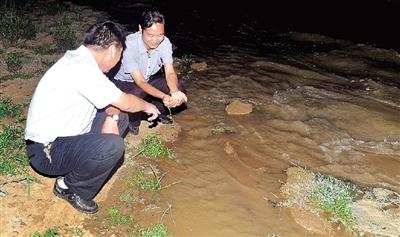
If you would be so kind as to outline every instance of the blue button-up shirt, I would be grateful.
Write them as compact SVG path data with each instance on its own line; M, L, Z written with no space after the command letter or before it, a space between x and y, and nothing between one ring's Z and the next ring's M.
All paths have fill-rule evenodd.
M158 72L164 64L173 64L172 49L172 45L168 38L164 36L164 39L159 46L155 49L148 51L145 47L142 38L142 34L140 30L138 32L131 34L126 37L126 48L123 53L121 61L121 66L114 78L118 80L125 81L134 82L130 74L131 73L139 70L142 74L146 81L149 80L150 76Z

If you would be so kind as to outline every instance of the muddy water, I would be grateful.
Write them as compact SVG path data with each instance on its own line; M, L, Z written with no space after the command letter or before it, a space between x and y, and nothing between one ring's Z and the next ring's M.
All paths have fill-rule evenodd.
M220 47L212 56L201 59L209 64L206 71L195 73L188 83L190 108L174 117L183 128L175 147L176 157L174 162L163 163L161 168L169 173L164 181L181 183L163 191L163 200L171 204L173 208L164 219L173 236L266 236L275 234L281 236L313 236L295 223L287 210L275 207L280 186L286 180L285 169L296 164L320 172L349 180L365 186L381 186L400 192L400 82L399 78L400 58L396 51L379 49L364 45L355 45L349 42L339 41L316 35L292 33L283 36L290 45L280 45L280 54L268 54L256 57L247 50L233 47ZM236 98L253 105L253 112L247 115L228 115L225 111L226 105ZM211 135L212 128L225 128L223 134ZM312 46L304 50L304 45Z

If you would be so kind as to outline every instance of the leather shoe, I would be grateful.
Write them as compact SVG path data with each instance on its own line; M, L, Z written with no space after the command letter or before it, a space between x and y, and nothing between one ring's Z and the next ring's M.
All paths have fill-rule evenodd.
M163 124L173 124L173 120L168 116L166 115L160 114L158 117L159 122Z
M61 188L58 184L58 179L60 178L57 178L54 185L53 192L56 196L67 201L69 203L76 209L81 212L88 214L93 214L97 212L99 208L98 207L97 203L92 200L85 200L80 197L69 189L65 189Z

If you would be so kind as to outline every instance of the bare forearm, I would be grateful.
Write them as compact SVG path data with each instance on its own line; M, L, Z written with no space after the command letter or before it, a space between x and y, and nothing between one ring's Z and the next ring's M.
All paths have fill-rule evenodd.
M171 93L175 92L179 90L178 87L178 79L176 73L170 73L166 75L166 78L167 84L169 88Z
M123 111L130 112L132 113L146 110L148 107L148 103L142 99L136 96L131 94L123 93L117 101L112 104L114 106L118 108Z

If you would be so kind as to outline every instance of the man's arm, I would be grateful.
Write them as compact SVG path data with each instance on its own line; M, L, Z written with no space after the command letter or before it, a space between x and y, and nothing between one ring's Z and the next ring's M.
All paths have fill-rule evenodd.
M116 101L111 104L123 111L130 112L132 113L142 111L152 116L148 119L150 121L155 119L160 113L156 106L143 100L136 96L131 94L123 93L122 93L120 97Z
M178 84L178 79L177 75L173 66L173 64L169 63L171 64L166 64L164 65L166 78L168 86L170 90L171 96L174 101L176 101L176 103L174 107L177 106L181 105L182 103L187 102L187 98L185 94L183 92L179 91Z
M137 86L147 93L148 94L154 97L159 98L163 101L164 105L168 107L173 107L177 106L175 101L174 101L170 95L164 93L158 89L154 87L145 80L141 72L139 71L135 71L129 74L131 75Z

